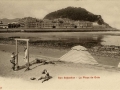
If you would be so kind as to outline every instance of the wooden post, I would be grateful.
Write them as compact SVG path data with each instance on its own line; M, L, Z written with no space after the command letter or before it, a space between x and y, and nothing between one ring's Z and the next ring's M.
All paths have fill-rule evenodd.
M17 39L16 41L16 59L15 64L16 62L15 69L16 71L18 68L18 48Z
M27 40L27 62L29 65L29 44Z
M27 40L27 69L24 71L30 70L29 65L30 67L29 60L29 40Z

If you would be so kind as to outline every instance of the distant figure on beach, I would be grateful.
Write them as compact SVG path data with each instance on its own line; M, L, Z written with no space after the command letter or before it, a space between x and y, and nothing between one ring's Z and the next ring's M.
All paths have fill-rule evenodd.
M24 57L26 63L27 61L27 47L25 47L24 50L25 56Z
M16 56L14 52L12 52L11 58L10 62L11 62L13 66L12 67L13 70L15 70L15 64L16 66L15 62L15 59L17 55Z
M47 81L52 78L49 73L45 68L42 73L43 74L45 74L44 78L43 76L38 79L38 80L42 80L43 79L42 83L46 81Z

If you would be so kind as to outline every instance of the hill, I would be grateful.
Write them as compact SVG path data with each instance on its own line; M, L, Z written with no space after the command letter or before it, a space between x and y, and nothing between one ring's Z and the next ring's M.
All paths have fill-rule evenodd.
M76 20L85 21L96 22L94 21L99 22L97 23L101 25L102 24L106 24L102 18L101 15L95 15L92 13L83 8L79 7L78 8L76 7L66 7L68 8L61 9L50 13L45 16L44 19L49 19L64 18L68 18L72 20Z
M2 18L4 19L0 19L0 23L2 20L2 23L7 24L13 22L18 22L19 18L12 19Z

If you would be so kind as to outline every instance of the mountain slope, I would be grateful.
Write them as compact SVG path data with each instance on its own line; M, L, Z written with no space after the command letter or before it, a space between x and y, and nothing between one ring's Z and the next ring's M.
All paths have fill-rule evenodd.
M57 11L53 12L50 13L45 16L44 19L49 19L64 18L68 18L74 20L88 21L95 22L96 21L100 24L104 24L104 20L102 19L100 15L95 15L92 13L83 8L79 7L80 8L72 7L66 7L68 8L61 9Z

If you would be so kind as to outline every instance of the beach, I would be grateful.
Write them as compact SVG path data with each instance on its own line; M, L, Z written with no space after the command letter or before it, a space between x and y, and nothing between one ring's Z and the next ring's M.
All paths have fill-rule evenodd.
M119 53L120 55L120 47L116 50L106 50L112 47L111 46L112 45L119 45L118 41L119 37L117 37L114 41L115 36L119 35L119 33L107 32L92 33L88 32L78 33L73 32L73 33L64 32L58 33L26 33L20 32L18 33L0 33L0 89L3 90L41 90L39 89L46 90L98 90L102 90L106 89L111 90L115 89L116 90L120 90L118 82L119 84L120 69L118 66L120 61L119 58L120 58ZM29 44L29 59L30 63L37 60L44 60L50 63L45 64L41 63L35 63L30 65L30 70L26 71L25 72L26 68L19 69L18 71L14 71L10 68L12 68L12 64L10 63L11 55L12 52L16 52L15 38L19 38L30 39ZM71 50L71 48L76 45L81 45L85 47L86 47L88 53L95 59L98 64L94 64L88 63L89 64L81 63L77 63L66 61L61 61L59 60L61 56L62 56ZM24 58L24 48L27 44L24 42L20 42L19 40L18 45L18 64L20 67L25 65L26 64L26 60L22 59ZM46 69L52 77L51 79L43 83L42 84L42 80L37 80L42 76L43 76L42 72L45 68ZM104 47L109 44L111 44L109 48ZM31 78L36 78L32 81ZM108 35L106 39L106 36L103 35ZM103 43L105 44L100 44ZM114 49L117 47L113 48Z
M36 59L37 58L55 62L55 64L48 64L44 65L37 63L39 64L34 64L31 66L30 67L31 70L27 71L26 72L24 67L23 69L17 71L13 71L11 68L10 58L11 52L15 51L15 45L5 45L5 44L0 46L0 86L2 89L3 90L36 90L42 89L43 90L74 90L72 89L78 90L80 89L85 90L102 90L106 89L113 90L113 89L118 90L120 89L119 86L119 77L120 73L119 68L112 67L99 65L89 65L80 63L76 64L71 62L59 62L58 59L63 55L68 52L68 50L51 48L35 47L30 46L30 62ZM45 69L47 69L49 73L52 77L53 78L43 83L39 80L38 82L38 80L42 75L42 71ZM26 63L23 58L24 57L23 46L19 46L19 65L23 65ZM36 78L35 80L31 80L32 77Z

